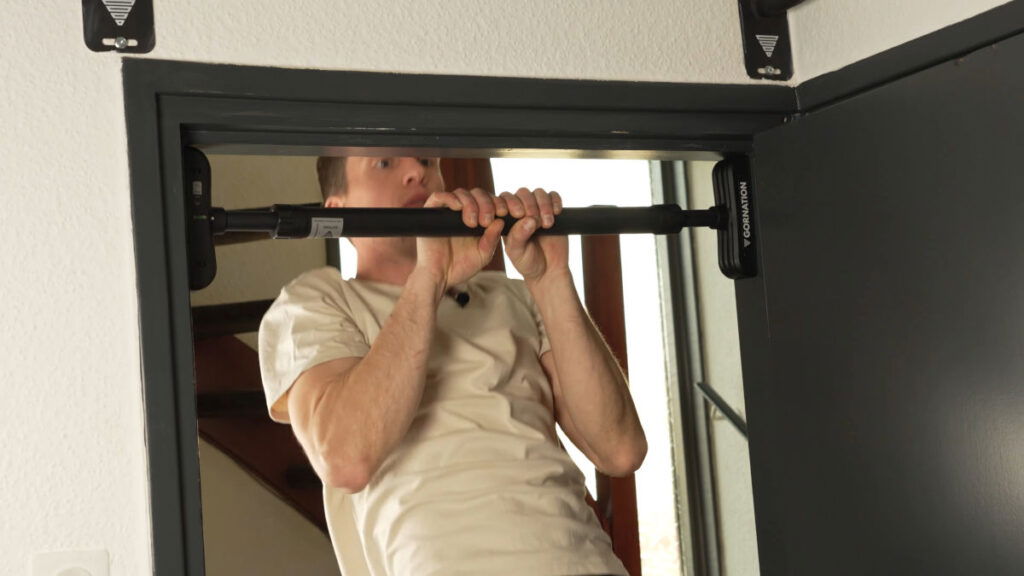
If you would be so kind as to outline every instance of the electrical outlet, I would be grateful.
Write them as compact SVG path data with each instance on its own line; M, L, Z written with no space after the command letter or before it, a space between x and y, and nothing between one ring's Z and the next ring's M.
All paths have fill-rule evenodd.
M34 555L32 563L32 576L109 576L109 556L107 550L93 550L89 551L76 550L72 551L41 552Z

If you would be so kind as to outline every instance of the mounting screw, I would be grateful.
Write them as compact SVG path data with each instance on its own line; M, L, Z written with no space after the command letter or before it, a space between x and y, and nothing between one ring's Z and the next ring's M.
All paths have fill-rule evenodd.
M756 69L761 75L767 75L774 76L782 74L782 70L769 65L765 67Z
M114 43L115 48L119 49L123 49L127 47L128 43L127 39L123 37L116 37Z

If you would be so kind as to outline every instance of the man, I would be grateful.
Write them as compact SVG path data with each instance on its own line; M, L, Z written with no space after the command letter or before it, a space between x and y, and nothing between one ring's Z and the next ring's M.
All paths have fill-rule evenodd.
M601 471L618 477L636 471L646 454L646 442L620 368L579 302L568 267L567 238L533 235L538 227L551 227L562 208L558 194L523 189L495 197L479 189L445 191L437 158L320 158L318 169L326 207L443 207L460 212L466 226L486 228L481 238L352 238L358 257L356 279L344 282L332 267L311 271L285 286L259 328L261 366L271 418L289 423L325 486L325 506L333 541L344 575L563 574L627 574L586 501L583 477L556 440L555 422ZM504 217L522 218L504 237L505 251L525 281L511 281L500 272L481 272L496 250Z

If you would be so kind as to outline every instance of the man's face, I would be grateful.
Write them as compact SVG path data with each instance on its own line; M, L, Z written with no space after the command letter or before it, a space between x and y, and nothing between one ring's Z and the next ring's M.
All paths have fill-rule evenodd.
M389 208L410 207L421 208L430 194L444 190L444 184L440 169L439 158L404 157L347 157L346 162L346 190L340 201L346 207L366 207Z

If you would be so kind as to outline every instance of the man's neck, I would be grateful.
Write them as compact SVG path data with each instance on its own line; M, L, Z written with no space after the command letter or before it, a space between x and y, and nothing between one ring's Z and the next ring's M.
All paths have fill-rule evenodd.
M410 254L408 250L394 250L392 247L372 242L361 246L357 246L358 260L356 278L358 279L401 286L405 284L409 276L415 268L416 263L415 250Z

